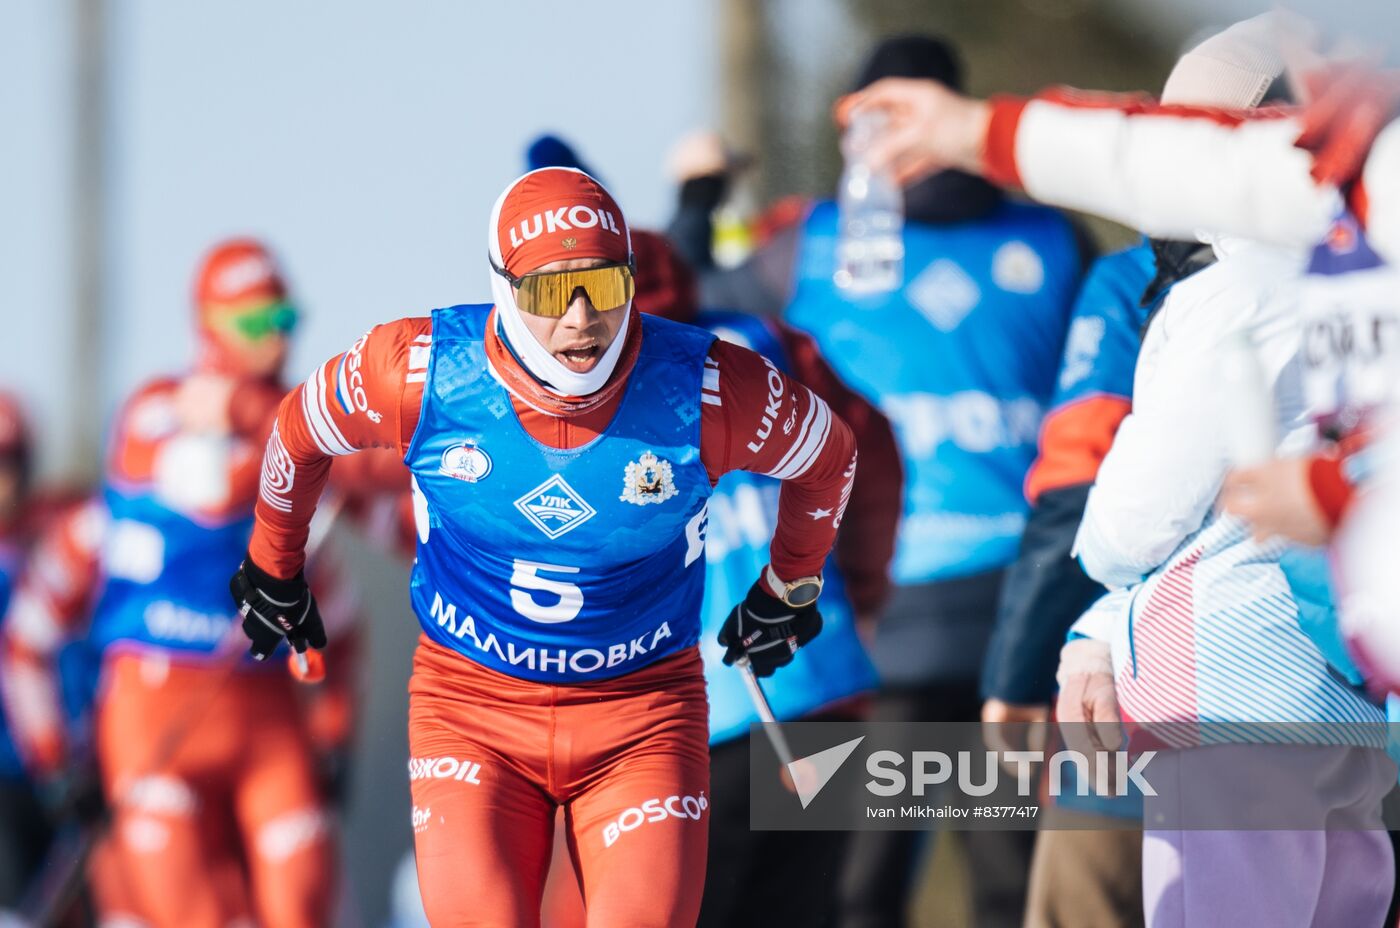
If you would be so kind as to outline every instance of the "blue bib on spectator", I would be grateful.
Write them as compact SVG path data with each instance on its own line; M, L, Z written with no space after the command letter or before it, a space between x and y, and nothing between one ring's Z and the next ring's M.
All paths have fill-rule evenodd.
M838 212L832 203L819 204L807 219L798 258L795 294L785 319L815 336L825 357L845 382L883 411L893 426L904 464L904 507L892 575L897 584L910 584L957 578L1002 566L1014 558L1027 513L1021 482L1035 456L1040 420L1054 389L1066 328L1081 264L1070 225L1061 215L1043 207L1007 202L983 220L943 225L907 224L904 231L906 282L898 292L853 298L833 285Z
M411 602L425 632L434 641L503 674L544 682L584 682L628 673L697 643L704 578L704 526L710 482L700 456L702 377L712 336L701 330L644 315L641 351L612 422L598 438L577 449L556 449L539 443L524 430L507 391L491 374L483 346L490 305L467 305L438 310L433 313L432 343L420 421L405 459L412 471L419 542L411 583Z

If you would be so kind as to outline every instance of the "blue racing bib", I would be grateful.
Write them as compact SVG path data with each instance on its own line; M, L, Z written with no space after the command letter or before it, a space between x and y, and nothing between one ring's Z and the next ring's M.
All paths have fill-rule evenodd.
M704 527L710 482L700 456L702 378L712 335L699 329L644 315L641 351L613 420L598 438L579 448L557 450L530 437L515 413L508 392L491 374L483 345L490 305L465 305L434 311L431 348L420 421L405 459L412 472L419 543L411 584L411 602L424 631L436 642L499 672L541 682L582 682L625 674L697 643L704 578Z

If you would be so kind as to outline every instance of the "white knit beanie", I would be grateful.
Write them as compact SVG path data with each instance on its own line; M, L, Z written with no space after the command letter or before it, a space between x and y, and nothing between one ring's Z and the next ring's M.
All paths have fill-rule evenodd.
M1296 16L1278 11L1271 11L1237 23L1206 39L1180 58L1166 81L1161 97L1163 103L1232 108L1251 108L1259 104L1269 87L1284 69L1284 59L1280 45L1280 31Z

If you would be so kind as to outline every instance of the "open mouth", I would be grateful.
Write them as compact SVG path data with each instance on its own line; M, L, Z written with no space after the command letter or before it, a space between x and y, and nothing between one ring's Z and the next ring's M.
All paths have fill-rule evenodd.
M556 352L555 356L569 369L578 373L583 373L592 369L596 364L601 354L600 346L594 344L584 347L572 348Z

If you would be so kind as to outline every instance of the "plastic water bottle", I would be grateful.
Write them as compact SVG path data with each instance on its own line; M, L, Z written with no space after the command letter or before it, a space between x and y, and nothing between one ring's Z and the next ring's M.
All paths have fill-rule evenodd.
M844 160L838 195L839 231L833 280L837 286L855 295L874 294L896 290L902 285L904 248L902 237L904 218L902 191L889 173L872 171L864 159L870 144L884 128L885 115L877 110L855 114L841 144Z

